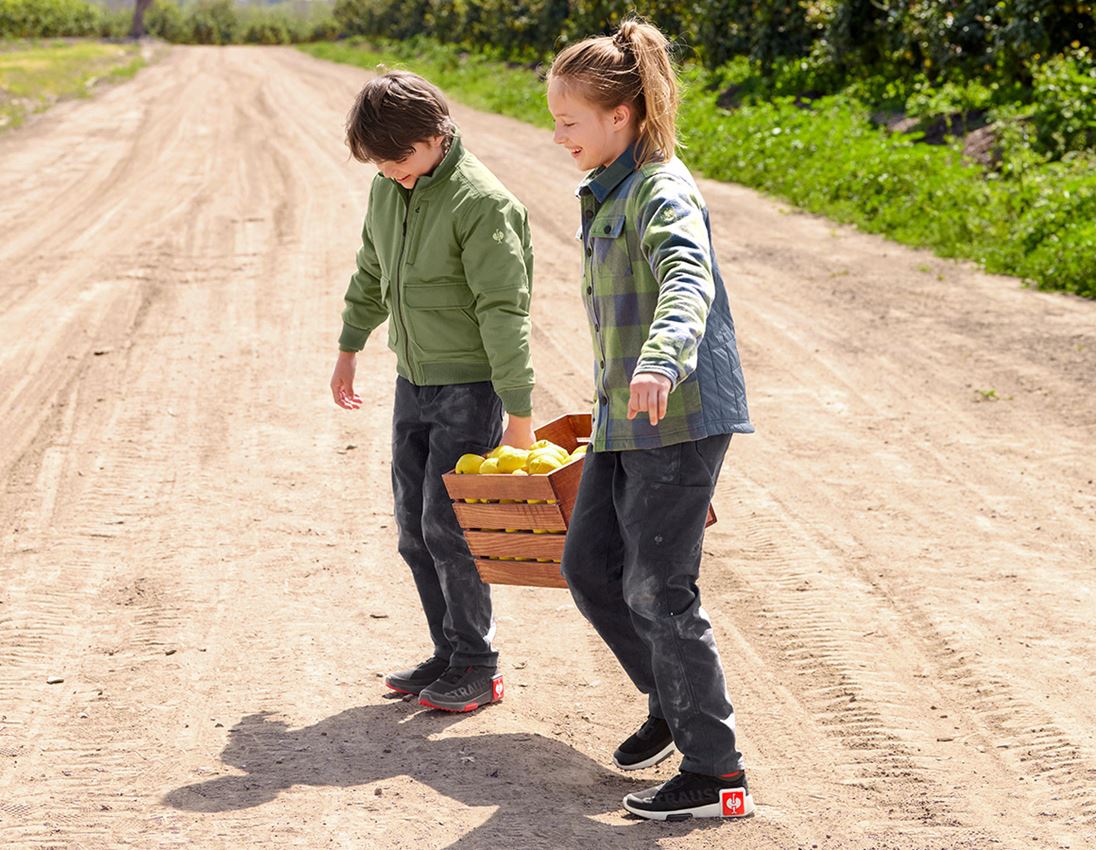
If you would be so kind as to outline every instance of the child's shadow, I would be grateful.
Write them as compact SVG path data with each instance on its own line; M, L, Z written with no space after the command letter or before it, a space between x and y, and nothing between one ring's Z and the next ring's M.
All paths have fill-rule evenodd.
M649 780L633 780L612 772L562 742L534 734L496 734L430 739L461 719L462 715L420 710L402 702L352 708L302 729L292 729L266 712L245 716L231 731L221 760L246 774L219 777L171 791L164 802L177 809L198 812L221 812L249 808L273 801L281 791L296 785L358 786L406 775L467 806L498 808L486 822L450 845L450 849L521 847L565 848L569 847L630 848L654 847L667 828L639 822L625 825L601 823L588 815L620 811L619 801L628 791L654 784ZM670 825L675 833L718 823L707 821ZM382 790L373 807L377 812L392 807Z

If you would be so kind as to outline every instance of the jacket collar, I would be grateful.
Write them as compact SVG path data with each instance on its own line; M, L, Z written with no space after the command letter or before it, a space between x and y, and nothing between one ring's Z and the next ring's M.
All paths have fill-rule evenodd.
M432 186L445 182L453 172L464 153L463 145L460 136L459 130L455 129L452 138L448 152L431 174L422 176L417 179L414 190L418 192L426 191Z
M636 169L635 148L634 143L608 166L603 166L589 173L580 185L575 194L580 196L585 193L589 193L593 195L599 204L604 202L611 192Z

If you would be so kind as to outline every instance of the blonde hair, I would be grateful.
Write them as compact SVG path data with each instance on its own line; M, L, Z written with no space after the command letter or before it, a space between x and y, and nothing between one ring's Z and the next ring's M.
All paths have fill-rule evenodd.
M634 108L638 121L636 163L643 164L657 158L670 159L678 145L676 134L676 118L680 97L677 75L670 58L670 43L656 27L636 16L624 20L613 35L588 38L568 47L556 56L548 73L548 81L559 80L566 86L575 85L586 99L608 111L624 103Z

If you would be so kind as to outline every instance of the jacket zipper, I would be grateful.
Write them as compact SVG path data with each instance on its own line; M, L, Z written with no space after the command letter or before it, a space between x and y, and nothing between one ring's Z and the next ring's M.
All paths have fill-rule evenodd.
M412 189L404 199L405 205L405 211L402 228L400 252L396 270L396 277L394 289L399 292L399 300L397 310L400 314L400 320L403 342L405 361L410 366L412 362L410 354L408 326L403 311L403 294L400 286L403 268L403 259L405 254L408 230L408 225L411 208L411 199L414 189ZM414 382L421 383L420 376L413 374Z

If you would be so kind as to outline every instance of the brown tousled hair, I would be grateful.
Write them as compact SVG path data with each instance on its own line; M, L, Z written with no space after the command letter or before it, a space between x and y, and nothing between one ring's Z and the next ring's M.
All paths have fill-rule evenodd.
M390 71L368 81L363 87L347 117L346 128L346 141L355 159L364 162L398 161L413 153L415 143L437 136L451 139L455 131L447 103L439 89L420 76L406 71Z
M676 72L670 57L670 43L653 24L634 16L624 20L613 35L588 38L566 48L557 55L549 71L548 81L559 80L566 86L575 86L586 99L607 110L626 103L633 108L638 118L637 163L643 164L657 158L670 159L677 148L676 119L680 93Z

